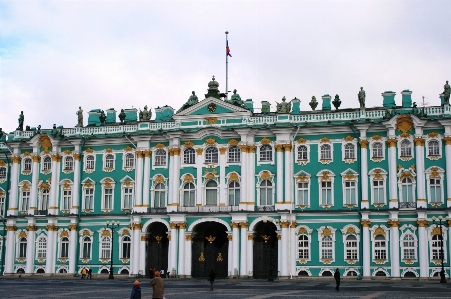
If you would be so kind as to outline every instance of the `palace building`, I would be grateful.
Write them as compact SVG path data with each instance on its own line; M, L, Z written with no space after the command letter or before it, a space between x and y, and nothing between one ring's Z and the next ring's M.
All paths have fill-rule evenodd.
M83 112L79 110L79 123L77 127L45 129L19 126L16 131L0 136L0 209L3 216L0 225L1 269L5 275L17 273L77 274L85 267L96 273L108 273L112 265L113 274L148 275L151 268L162 269L177 277L206 277L212 268L218 277L271 278L296 276L331 276L337 267L344 276L424 277L437 276L443 264L448 277L450 273L451 232L447 216L451 214L451 145L451 111L448 101L442 93L442 106L418 108L412 101L411 90L401 91L402 104L396 103L396 92L383 92L380 107L366 108L364 90L359 93L360 109L340 109L340 98L324 95L319 102L312 98L310 111L301 111L299 98L279 103L275 112L265 100L258 109L252 99L242 100L235 90L230 99L219 92L219 85L213 77L204 100L199 100L195 93L177 111L168 106L154 108L154 118L150 110L122 109L118 114L114 109L89 111L87 124L83 125Z

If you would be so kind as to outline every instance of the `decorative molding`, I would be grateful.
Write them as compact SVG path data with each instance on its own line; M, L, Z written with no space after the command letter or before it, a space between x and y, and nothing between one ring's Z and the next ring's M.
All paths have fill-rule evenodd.
M386 141L388 146L391 147L396 147L397 141L397 139L395 138L390 138Z
M406 133L411 130L413 129L413 122L411 116L407 114L402 114L397 120L396 126L398 130L405 134Z
M155 148L161 149L165 148L165 145L161 143L159 143L155 145Z
M390 220L387 222L390 227L399 227L400 223L400 221L398 220Z
M271 140L266 137L262 138L264 139L261 139L260 143L263 145L266 145L271 143Z
M226 153L227 149L226 147L222 147L220 148L219 149L221 155L222 155Z
M208 138L207 140L206 138L205 144L210 145L214 145L216 144L216 140L213 138Z
M183 183L184 181L184 183L189 182L194 183L194 179L192 175L190 174L186 174L184 177Z
M185 149L186 148L190 148L194 147L194 143L190 141L186 141L184 144Z
M277 144L274 146L277 152L282 152L283 150L283 145L281 144Z
M330 139L328 137L324 137L320 139L320 143L330 143Z
M451 136L446 136L448 137L444 137L445 145L451 145Z
M424 146L425 142L425 139L420 137L416 137L418 138L414 138L415 145L418 146Z
M349 135L345 137L344 140L344 141L348 142L352 142L355 138L353 136Z
M382 227L378 227L378 229L377 227L373 234L373 236L376 236L381 235L386 236L386 233Z
M235 139L232 139L227 143L231 146L237 146L239 142Z
M51 140L47 134L42 134L40 137L40 146L46 151L48 151L52 146Z
M269 172L265 170L261 173L260 178L263 180L270 180L271 176Z
M9 231L16 231L17 229L18 228L14 225L6 225L6 230Z
M204 118L206 122L206 123L211 125L216 123L218 120L218 118L216 117L207 117L205 118Z
M285 152L291 152L292 148L292 145L290 144L283 144L283 149L284 147Z
M300 137L297 142L300 144L305 144L306 143L306 139L302 137Z
M35 225L27 225L27 230L30 231L36 231L37 230L37 226Z
M58 230L58 226L56 225L47 225L46 227L48 231L56 231Z
M371 224L370 220L362 220L361 223L362 226L365 227L369 227Z
M130 228L133 230L141 230L142 226L142 224L140 223L132 223L131 225L130 223Z
M362 149L363 148L368 148L368 146L369 142L366 140L360 140L359 143Z
M417 222L416 222L419 227L428 227L429 222L426 220L417 220Z
M202 155L203 152L203 148L196 148L196 151L197 155Z

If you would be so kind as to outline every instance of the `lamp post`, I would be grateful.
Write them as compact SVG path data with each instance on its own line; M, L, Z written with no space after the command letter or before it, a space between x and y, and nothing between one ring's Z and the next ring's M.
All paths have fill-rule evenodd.
M450 219L449 218L447 215L444 219L445 219L444 221L442 216L439 216L438 219L438 224L440 231L440 243L441 249L440 247L441 266L440 279L440 283L446 283L445 273L444 266L444 259L443 240L443 235L442 226L445 225L445 220L446 222ZM435 216L431 218L434 224L437 219ZM443 224L442 222L443 220Z
M106 224L106 229L111 229L111 247L110 266L110 270L108 279L114 279L113 272L113 259L114 235L114 231L119 227L120 223L119 221L115 222L114 220L112 221L107 221Z

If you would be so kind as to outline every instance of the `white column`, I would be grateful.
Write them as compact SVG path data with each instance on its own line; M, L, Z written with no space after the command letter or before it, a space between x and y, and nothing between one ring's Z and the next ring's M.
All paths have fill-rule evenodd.
M7 215L12 215L17 216L18 212L18 192L19 188L18 186L19 168L21 159L17 152L19 149L15 148L14 151L15 156L12 157L11 175L10 178L11 183L10 188L9 206Z
M247 185L246 189L247 191L247 197L246 201L248 202L248 210L253 211L254 209L255 203L255 189L256 191L255 182L255 164L256 146L252 144L249 148L247 163L247 170L246 174L247 174L249 179L246 181Z
M185 256L184 260L185 264L185 271L186 277L191 277L191 273L192 257L192 237L194 237L190 234L186 234L185 239ZM229 249L230 247L230 240L229 242Z
M31 219L28 219L27 231L28 229L27 240L27 245L26 258L27 256L26 262L25 273L33 273L35 256L34 254L35 252L35 237L36 227L34 222L34 218L30 218Z
M54 220L50 220L48 221L47 230L47 241L46 256L46 260L45 273L50 274L55 272L54 266L55 264L55 259L56 237L56 232L58 229L57 222ZM53 169L52 172L53 174Z
M201 207L202 203L202 172L204 160L204 158L203 153L202 155L203 149L201 148L197 148L199 149L196 149L197 154L196 165L197 170L196 175L196 205Z
M362 219L361 223L362 225L362 250L363 258L362 256L363 266L363 277L368 278L370 278L371 274L370 269L370 258L371 254L370 235L369 227L372 223L367 219Z
M149 201L150 185L150 169L151 151L149 150L145 150L144 153L144 159L143 157L144 162L143 183L143 192L142 190L143 198L142 207L146 209L151 206L150 205Z
M78 206L80 197L80 183L81 185L80 178L80 157L81 157L80 153L74 153L74 170L73 183L74 181L72 198L71 209L71 214L77 214L80 207Z
M172 222L170 223L171 231L171 238L169 244L170 250L169 255L170 253L169 260L168 271L169 271L174 274L178 274L173 272L174 269L177 269L177 243L178 239L177 228L177 224L176 224Z
M292 196L293 192L292 185L293 181L292 164L292 145L290 144L285 144L283 145L285 153L284 155L285 157L285 161L284 165L285 171L284 181L285 189L284 202L293 205Z
M226 175L225 173L226 155L227 149L226 147L222 147L221 149L220 147L219 166L219 206L224 206L228 205L226 195L226 184L225 179Z
M296 234L296 229L297 225L296 221L293 221L290 226L290 230L289 235L290 233L290 250L289 261L288 259L290 273L293 277L297 276L296 269L296 247L297 243Z
M428 221L425 219L419 219L427 216L425 212L421 212L418 216L419 220L417 220L418 228L418 249L419 251L418 256L420 268L420 278L428 278L429 266L429 259L428 246L427 231L426 229L428 225Z
M277 232L278 244L278 270L277 268L278 273L282 276L282 267L283 263L282 259L283 251L282 236L280 231ZM273 273L273 278L276 274L277 273Z
M171 185L173 186L173 191L172 195L174 198L173 197L173 202L178 206L180 206L180 195L179 191L180 173L180 148L173 148L174 157L173 155L174 163L174 168L173 179L175 183L175 184Z
M416 155L416 171L417 175L416 178L417 186L416 184L417 190L417 208L427 208L426 199L425 185L424 164L424 144L425 140L421 136L423 135L417 135L415 139L414 138L415 143Z
M133 228L133 239L132 237L133 246L132 251L133 249L133 257L131 260L132 265L131 270L131 274L133 275L137 275L139 270L139 266L140 246L141 241L140 239L141 225L141 221L140 217L133 217L132 230Z
M59 164L60 157L57 151L57 148L55 148L54 151L51 156L52 162L51 183L51 187L49 199L49 209L48 213L54 215L58 214L58 200L57 202L59 186L58 180ZM46 271L46 273L50 273L48 272ZM48 263L47 261L46 266Z
M241 183L240 187L241 187L240 209L246 209L247 201L248 201L247 194L247 190L248 172L247 168L248 168L247 162L248 158L248 146L246 145L240 145L241 153ZM234 275L233 271L231 275Z
M6 227L7 231L6 243L5 262L5 268L4 273L8 274L12 274L14 270L13 266L14 264L15 243L16 237L15 233L16 229L15 222L16 221L12 220L7 223Z
M28 213L30 215L34 215L35 210L37 210L37 206L36 202L37 198L37 190L39 170L38 167L40 158L37 152L38 151L37 147L32 150L34 151L32 157L32 183L30 193L30 203Z
M281 239L282 248L281 253L282 257L281 262L282 262L281 269L281 276L284 277L288 276L288 240L289 226L289 222L285 221L283 221L282 223L281 221L282 233Z
M146 274L146 268L145 270L146 263L146 259L145 261L146 255L146 246L147 236L144 234L140 233L140 250L139 255L140 253L139 260L139 265L138 274L141 270L144 276ZM148 272L150 270L148 269L147 269Z
M137 207L139 209L142 205L142 173L143 175L142 165L144 153L144 151L136 151L136 159L135 180L135 205L134 205L136 210Z
M247 235L247 275L251 277L252 279L253 275L253 237L253 232L249 232L248 230Z
M283 165L284 167L283 158L283 153L282 144L276 144L275 147L277 152L276 157L276 199L275 204L280 204L284 202L283 197L283 192L284 186L283 181ZM284 274L281 275L284 276ZM283 234L282 237L283 239Z
M368 142L365 138L360 141L361 150L360 148L361 154L361 175L360 173L361 179L361 208L369 209L368 183L368 161L367 152Z
M73 219L73 220L69 226L70 230L69 247L69 273L74 274L76 273L75 265L78 257L76 255L76 249L79 239L78 241L78 236L77 231L78 233L76 219Z
M398 190L397 181L396 152L396 146L397 142L396 138L391 138L386 142L388 142L389 150L389 189L390 199L389 208L398 208Z
M399 223L398 216L397 212L390 212L391 216L391 220L387 222L390 226L390 245L391 253L390 251L391 259L391 277L394 278L399 278L400 276L400 261L399 250L400 246L399 237Z
M232 276L235 276L235 271L239 271L239 223L233 222L232 221L233 242L233 247L232 258L233 260L232 265L233 269ZM239 272L236 272L237 275L239 275Z
M445 144L445 149L446 173L446 183L448 187L447 190L447 205L445 206L451 206L451 136L446 136L444 139L446 146Z
M248 223L246 222L240 222L241 232L241 238L240 242L241 246L240 253L241 251L240 264L240 276L243 277L247 277L248 273L247 272L247 241L248 243L247 236L247 231Z
M232 232L227 232L228 244L228 275L229 277L233 277L233 237Z
M169 173L168 177L169 181L168 196L168 212L173 211L177 211L176 203L176 199L174 195L173 194L174 189L173 185L177 185L178 181L174 177L174 161L172 153L172 149L170 149L169 152Z
M185 277L186 275L184 257L185 259L185 246L186 242L185 237L186 227L186 223L179 223L179 243L178 262L178 269L177 273L178 277Z

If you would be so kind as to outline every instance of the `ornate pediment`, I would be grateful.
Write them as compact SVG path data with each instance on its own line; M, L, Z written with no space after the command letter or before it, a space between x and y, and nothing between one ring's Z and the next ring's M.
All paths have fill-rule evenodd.
M229 115L237 113L244 113L250 115L252 114L249 110L224 102L223 100L212 97L209 97L190 107L174 115L174 119L177 119L177 116L184 116L183 120L186 120L186 116L191 116L195 117L196 116L216 114L224 114Z

